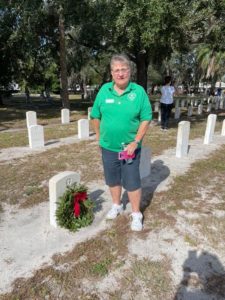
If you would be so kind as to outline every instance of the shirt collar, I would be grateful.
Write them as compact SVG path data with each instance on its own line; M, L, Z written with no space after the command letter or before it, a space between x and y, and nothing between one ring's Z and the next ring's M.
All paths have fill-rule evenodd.
M130 92L130 91L134 89L134 87L133 83L129 81L129 82L123 94L121 95L123 95ZM110 91L118 96L118 95L114 89L114 81L112 81L109 87L109 89Z

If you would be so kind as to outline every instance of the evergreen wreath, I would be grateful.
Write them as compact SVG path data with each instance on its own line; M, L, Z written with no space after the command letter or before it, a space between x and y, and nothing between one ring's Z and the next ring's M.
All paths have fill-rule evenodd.
M71 231L76 231L82 227L88 226L92 223L94 218L93 209L94 205L93 201L89 197L87 192L87 188L83 185L74 183L70 186L68 186L63 196L59 198L59 200L56 212L56 219L59 226L69 229Z

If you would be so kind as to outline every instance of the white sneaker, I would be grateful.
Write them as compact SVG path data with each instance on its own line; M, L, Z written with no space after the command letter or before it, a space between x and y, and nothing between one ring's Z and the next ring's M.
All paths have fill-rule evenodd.
M140 212L135 212L130 215L132 216L131 229L133 231L141 231L143 227L142 223L143 217L142 213Z
M119 205L117 204L113 204L113 205L109 212L107 213L106 218L106 219L111 220L115 219L118 215L122 213L123 209L123 204Z

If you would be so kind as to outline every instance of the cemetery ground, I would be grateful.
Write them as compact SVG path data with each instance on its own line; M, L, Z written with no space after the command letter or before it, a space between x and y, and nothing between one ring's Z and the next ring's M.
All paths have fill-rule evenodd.
M5 286L4 279L0 284L0 300L17 299L126 299L225 299L225 265L224 242L225 220L225 187L224 183L225 165L225 143L219 134L225 114L225 110L219 110L216 128L217 135L211 145L202 145L206 123L206 113L201 116L194 114L188 119L185 114L181 115L181 120L191 120L190 145L190 153L187 158L179 159L175 157L177 122L172 121L171 128L168 132L161 132L156 120L152 123L143 144L151 148L152 156L152 166L150 178L144 178L142 208L144 215L144 230L140 233L131 232L129 226L129 216L126 212L112 222L104 222L104 214L91 226L68 236L72 241L76 236L80 238L61 251L56 247L53 258L41 265L35 265L32 261L23 263L31 266L31 270L19 278L14 273L11 288ZM4 229L5 237L10 229L4 216L25 216L27 212L38 213L43 205L47 210L48 196L48 182L50 178L60 172L67 170L79 172L83 183L90 187L91 191L104 190L102 199L97 208L109 207L110 198L104 186L98 145L92 138L71 144L59 146L16 159L8 159L7 154L1 159L0 220L0 230ZM1 121L0 142L1 148L11 149L16 146L27 146L25 115L26 107L19 107L18 112L7 106L0 109ZM76 135L77 119L87 117L85 109L80 108L71 114L72 122L68 125L60 125L60 116L59 107L51 108L43 107L37 111L38 122L51 129L45 141ZM4 263L8 268L0 271L7 282L7 274L17 257L4 257ZM31 226L31 230L27 234L27 241L40 229ZM16 238L24 220L13 229ZM25 248L14 249L15 254L19 255ZM59 229L62 234L69 235L66 231ZM96 209L96 216L102 213Z

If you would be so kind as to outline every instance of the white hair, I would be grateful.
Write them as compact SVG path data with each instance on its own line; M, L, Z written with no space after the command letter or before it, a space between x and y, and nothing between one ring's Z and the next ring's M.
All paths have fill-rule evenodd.
M120 62L125 64L128 65L129 69L131 69L131 62L128 57L124 54L117 54L113 55L111 59L110 64L111 70L113 65L116 62Z

